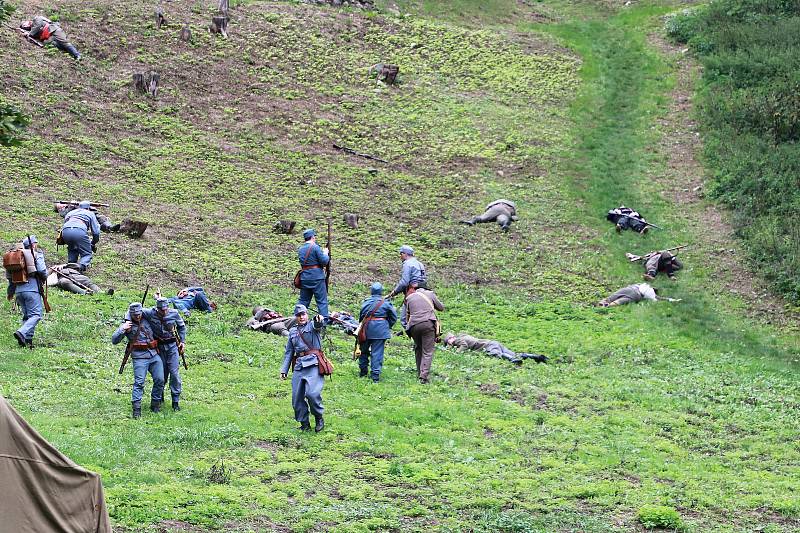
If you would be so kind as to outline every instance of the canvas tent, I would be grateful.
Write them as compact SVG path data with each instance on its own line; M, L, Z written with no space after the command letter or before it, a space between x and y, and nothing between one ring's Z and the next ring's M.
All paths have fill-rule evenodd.
M49 443L18 414L0 394L0 532L28 533L67 532L82 533L111 531L102 485L99 476L82 468L61 453Z

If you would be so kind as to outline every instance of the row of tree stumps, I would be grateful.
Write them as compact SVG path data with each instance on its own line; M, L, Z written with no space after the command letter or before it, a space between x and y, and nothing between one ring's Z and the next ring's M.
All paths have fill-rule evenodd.
M132 82L134 90L141 94L149 95L153 98L157 98L160 76L157 72L150 71L132 74ZM219 0L218 5L218 13L212 16L209 28L210 33L220 35L224 38L228 38L227 30L229 19L229 0ZM159 30L170 25L167 20L165 11L162 6L157 6L154 12L155 29ZM192 38L191 29L189 23L185 23L182 28L178 38L182 41L190 42Z

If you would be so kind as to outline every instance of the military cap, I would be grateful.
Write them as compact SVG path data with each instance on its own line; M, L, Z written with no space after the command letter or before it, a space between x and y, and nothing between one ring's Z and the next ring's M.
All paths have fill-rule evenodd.
M91 204L88 200L84 200L80 202L79 201L78 207L82 209L90 209L91 205Z
M315 229L311 228L310 229L306 229L303 233L303 237L306 241L310 239L315 236L317 234Z
M130 304L128 309L129 313L134 314L138 314L142 312L143 308L142 309L142 304L138 302L135 302Z
M167 309L169 306L169 300L165 298L157 298L156 301L156 308L159 309Z
M294 309L294 315L296 316L305 313L309 312L308 311L305 305L299 304L297 304Z
M404 245L400 247L399 252L402 253L413 256L414 254L414 250L411 246L405 245Z
M383 293L383 287L381 283L380 282L376 282L371 285L371 294L375 295L379 295Z
M22 241L25 248L31 248L31 243L35 244L39 243L35 235L31 235L27 237Z

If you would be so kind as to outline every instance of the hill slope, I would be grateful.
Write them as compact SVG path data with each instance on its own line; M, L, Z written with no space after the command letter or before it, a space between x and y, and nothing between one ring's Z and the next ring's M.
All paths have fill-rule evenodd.
M672 197L659 195L665 137L653 124L666 113L674 69L645 40L668 6L545 5L547 23L524 2L513 7L525 16L510 21L500 1L484 12L476 2L458 2L464 13L438 13L423 1L419 17L399 17L272 2L246 2L234 9L230 41L214 40L202 30L209 11L194 2L166 3L169 20L191 21L196 39L188 46L177 40L178 26L158 32L150 26L151 4L96 1L59 3L58 16L88 60L75 66L62 55L29 48L10 32L3 34L3 95L13 95L33 117L30 138L22 147L0 151L0 174L9 208L1 213L0 236L10 242L26 230L53 236L59 221L47 202L56 195L111 200L113 217L134 216L153 222L141 241L105 235L92 275L123 290L112 298L54 295L55 312L39 326L40 348L30 354L3 340L0 367L3 394L62 451L103 475L113 520L120 530L289 530L327 529L608 531L638 528L637 512L653 504L675 508L689 530L791 530L798 527L797 338L793 332L746 318L743 301L726 294L722 266L704 264L718 242L701 239L695 211L677 213ZM282 339L243 330L250 306L262 302L287 312L296 297L287 289L298 239L270 232L280 218L294 218L300 227L335 220L333 307L354 307L375 278L390 284L397 274L396 247L404 241L416 246L446 304L445 327L499 339L513 348L551 354L551 364L516 367L475 354L437 351L431 387L415 384L408 341L392 340L382 384L359 382L346 339L329 334L338 372L325 388L329 427L320 435L297 434L291 417L288 384L276 379ZM190 369L184 373L186 410L128 420L130 376L116 376L120 353L106 341L145 279L172 288L192 282L208 285L222 305L219 314L189 318ZM587 305L604 293L637 280L641 272L622 258L624 250L641 251L685 240L697 243L677 284L663 287L682 302L602 311ZM507 236L491 226L468 228L454 223L498 196L516 200L523 218ZM617 236L598 214L618 201L634 202L668 232ZM130 93L131 73L152 68L162 72L162 94L154 101ZM369 80L365 68L379 60L399 63L403 83L391 89ZM387 159L391 164L375 163L335 151L332 141ZM208 469L224 460L230 482L213 484ZM360 212L364 224L355 232L339 221L344 212ZM0 312L0 330L10 332L19 317ZM465 28L481 19L488 29ZM48 247L50 261L64 256Z

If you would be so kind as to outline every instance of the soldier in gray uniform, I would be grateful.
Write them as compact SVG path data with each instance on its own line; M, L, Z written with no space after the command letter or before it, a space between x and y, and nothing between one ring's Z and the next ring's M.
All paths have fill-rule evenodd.
M25 259L27 281L16 283L12 282L12 275L6 272L6 276L8 280L7 295L9 301L13 296L22 313L22 325L13 334L21 348L27 346L33 350L33 339L36 326L43 316L43 300L40 289L40 284L47 278L47 269L43 252L37 248L38 239L34 236L29 236L22 241L23 251Z
M292 402L296 421L300 422L300 431L310 431L309 412L313 414L316 422L315 431L319 433L324 427L322 393L325 378L319 374L317 355L322 352L321 332L326 325L326 321L321 315L317 315L313 321L309 321L307 308L301 304L297 304L294 309L294 313L297 323L289 332L283 361L280 372L281 379L286 380L290 366L293 370L292 381Z
M501 199L492 202L487 206L485 212L481 215L473 217L469 219L460 222L471 226L477 223L497 222L503 231L508 231L512 221L517 221L516 210L515 203L509 200Z
M93 280L81 272L76 264L70 263L62 265L55 265L49 268L50 273L47 279L47 283L48 287L57 287L66 291L81 295L90 294L99 294L102 290ZM114 289L109 288L107 292L110 296L114 293Z
M134 379L132 394L132 403L133 419L141 418L141 403L147 372L150 372L153 382L151 393L151 411L159 412L163 397L164 384L163 365L157 351L157 345L150 322L143 315L143 309L140 303L136 302L130 304L124 320L117 330L112 335L112 343L116 345L126 336L130 345Z
M454 347L459 351L471 350L478 351L482 351L488 355L504 359L516 364L521 364L524 359L532 359L538 363L546 363L548 359L545 355L512 351L496 340L480 339L463 333L456 335L452 333L448 333L443 340L445 347Z
M598 305L602 307L615 306L639 302L644 300L655 301L679 302L681 299L676 299L658 296L658 289L652 287L647 283L641 283L626 286L600 301Z
M427 287L427 277L424 265L414 256L414 251L412 247L407 245L402 245L399 250L402 266L401 277L394 289L386 297L391 298L401 293L405 295L414 290Z
M61 237L68 248L68 262L73 263L78 263L79 268L82 272L86 270L90 264L97 244L100 238L100 226L95 214L90 210L90 202L83 201L78 204L78 209L72 210L65 214L65 220L61 232Z
M26 32L29 37L43 44L52 44L57 48L63 52L69 53L75 60L81 60L81 55L73 44L69 42L65 33L58 23L55 23L42 16L36 16L31 20L27 20L20 24L20 28Z
M122 224L113 224L108 217L98 212L95 208L90 205L89 210L94 212L102 232L110 233L111 232L119 232ZM72 204L54 203L54 210L64 219L68 213L78 208L78 204Z
M284 317L275 311L257 305L253 310L253 316L247 321L246 326L251 329L288 337L289 335L289 329L295 325L296 321L296 317Z
M156 340L158 344L158 352L162 360L164 371L164 381L162 389L168 379L171 394L173 411L180 411L179 401L182 390L182 381L179 373L180 361L180 355L184 350L186 331L185 323L178 311L169 308L169 300L162 298L157 298L155 307L145 310L144 315L150 323Z
M683 268L682 264L675 255L668 251L652 253L645 257L645 273L642 277L648 281L654 280L658 272L664 272L671 281L676 281L675 272Z

